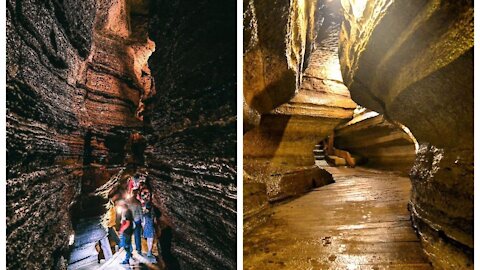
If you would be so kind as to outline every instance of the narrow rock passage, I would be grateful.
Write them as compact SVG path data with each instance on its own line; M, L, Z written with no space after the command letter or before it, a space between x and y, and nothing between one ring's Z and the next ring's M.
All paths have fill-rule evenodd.
M411 188L410 180L392 173L361 168L343 168L325 167L333 176L336 182L316 189L301 197L274 207L269 221L244 237L244 269L431 269L430 264L412 227L407 206Z

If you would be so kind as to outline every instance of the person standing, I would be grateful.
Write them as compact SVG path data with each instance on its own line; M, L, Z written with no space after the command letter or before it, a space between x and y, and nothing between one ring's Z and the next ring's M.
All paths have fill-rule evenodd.
M134 189L132 192L132 196L129 198L128 202L128 206L131 211L132 212L135 225L134 228L135 243L136 249L139 255L142 255L142 248L141 244L142 232L142 214L143 216L142 207L140 201L138 201L137 197L138 193L138 189Z
M118 204L118 207L121 207L122 217L121 222L121 226L119 231L121 240L121 246L125 249L126 253L126 257L120 264L129 264L129 261L132 256L131 239L134 229L133 230L134 222L133 214L132 212L124 201L120 201Z
M142 220L143 232L143 237L146 238L147 242L148 251L147 253L147 257L152 257L153 255L152 256L153 241L155 233L154 228L154 214L151 202L146 202L143 216Z
M108 221L107 225L108 231L108 238L113 241L115 245L119 245L120 244L120 240L118 236L115 228L116 226L116 220L117 216L115 199L118 197L114 197L109 201L109 205L110 207L108 211Z

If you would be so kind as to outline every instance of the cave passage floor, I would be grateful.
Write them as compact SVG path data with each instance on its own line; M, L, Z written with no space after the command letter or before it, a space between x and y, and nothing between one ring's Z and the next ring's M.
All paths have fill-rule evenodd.
M130 261L130 265L125 265L121 264L127 253L121 248L120 251L114 254L112 258L107 261L101 260L104 261L100 264L94 263L86 265L81 268L76 269L79 270L90 270L94 269L99 270L108 270L127 269L150 270L162 270L163 268L157 265L155 258L148 257L139 255L135 252L132 253L133 257Z
M432 269L412 226L407 205L410 196L411 184L409 179L392 173L361 168L345 168L325 167L333 176L336 182L316 189L296 199L272 207L270 219L244 238L244 269Z
M98 253L95 248L95 243L100 240L100 239L105 232L100 222L102 217L82 218L77 227L75 238L76 247L71 255L72 256L79 258L77 262L68 266L67 270L105 270L128 269L132 269L147 270L145 269L159 270L164 269L157 261L155 257L149 257L140 255L135 251L132 254L133 257L130 261L130 265L122 265L121 263L126 256L126 252L122 248L117 252L108 260L102 259L99 264L97 261ZM142 250L144 255L148 249L146 241L143 237L142 240ZM152 251L154 255L159 254L154 241L154 246ZM133 235L132 238L132 245L135 250L135 242Z

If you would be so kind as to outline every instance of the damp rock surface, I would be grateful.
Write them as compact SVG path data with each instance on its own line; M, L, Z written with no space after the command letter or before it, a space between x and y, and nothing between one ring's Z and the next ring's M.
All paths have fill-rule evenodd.
M349 269L359 267L367 269L432 269L412 226L411 228L410 214L406 206L408 201L411 185L409 179L392 173L361 168L343 168L325 167L335 177L335 183L315 189L309 193L297 199L272 207L270 219L265 223L259 226L244 238L244 269Z
M271 202L302 194L314 187L326 184L331 182L314 163L313 148L322 140L332 133L336 126L351 119L356 105L351 99L348 90L343 83L338 58L337 42L340 25L333 19L329 17L329 21L323 25L322 34L314 41L315 49L309 54L308 65L303 73L302 80L297 93L289 100L279 105L270 111L262 113L258 125L244 133L244 169L251 176L252 182L265 183L268 197ZM244 61L244 65L252 65L248 61Z
M433 263L439 269L471 269L473 257L473 59L473 1L403 1L368 1L364 7L345 1L345 18L340 37L340 63L344 80L356 103L383 114L387 117L408 127L421 146L411 174L413 186L411 202L413 219Z

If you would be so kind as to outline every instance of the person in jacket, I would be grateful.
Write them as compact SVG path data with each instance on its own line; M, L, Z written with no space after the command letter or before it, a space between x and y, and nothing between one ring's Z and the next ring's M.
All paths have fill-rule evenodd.
M118 206L122 215L121 224L119 231L120 236L121 240L121 246L125 249L126 253L126 257L120 264L129 264L130 258L132 257L131 238L134 231L134 219L133 214L127 204L123 201L119 201Z

